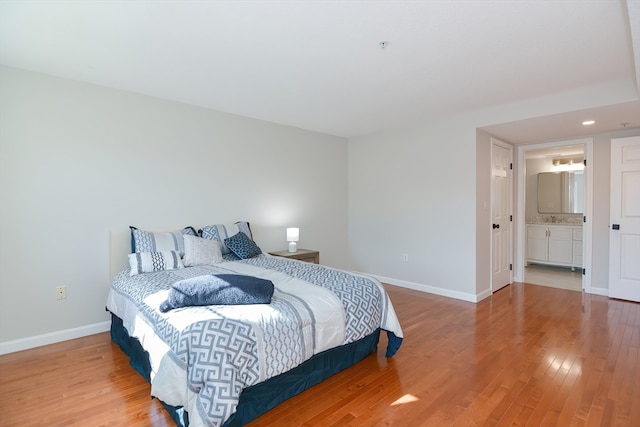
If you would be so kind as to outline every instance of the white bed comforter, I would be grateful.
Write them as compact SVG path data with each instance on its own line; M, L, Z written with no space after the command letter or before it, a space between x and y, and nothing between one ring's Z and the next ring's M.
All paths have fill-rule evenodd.
M184 406L188 413L191 426L220 426L235 411L240 394L245 388L292 369L319 352L358 340L381 328L402 338L402 332L389 298L379 282L371 278L307 263L264 255L248 260L130 276L126 269L115 278L108 297L107 308L121 319L129 334L138 339L150 356L152 395L171 405ZM166 298L171 284L183 279L200 275L222 273L243 274L270 280L275 284L275 289L271 304L191 307L160 313L159 306Z

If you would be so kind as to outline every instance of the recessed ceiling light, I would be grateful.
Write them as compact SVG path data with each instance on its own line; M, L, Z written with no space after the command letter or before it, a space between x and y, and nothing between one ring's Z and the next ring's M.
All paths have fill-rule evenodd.
M581 124L586 126L595 124L595 121L593 120L587 120L582 122L583 123Z

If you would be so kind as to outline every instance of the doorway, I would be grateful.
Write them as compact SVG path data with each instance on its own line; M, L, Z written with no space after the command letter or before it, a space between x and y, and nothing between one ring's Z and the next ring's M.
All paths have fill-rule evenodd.
M516 235L515 280L528 283L565 289L590 291L590 270L588 264L591 251L591 176L588 167L581 170L582 161L589 158L592 151L592 138L517 146L518 155ZM558 182L552 187L557 192L552 194L545 190L538 193L538 183L543 190L549 182Z

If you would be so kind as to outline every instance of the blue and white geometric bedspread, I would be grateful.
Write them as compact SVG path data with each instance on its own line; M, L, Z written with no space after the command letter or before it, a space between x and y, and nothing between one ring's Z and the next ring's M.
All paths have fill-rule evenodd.
M114 278L106 307L122 320L130 335L138 339L150 356L152 395L171 405L185 407L189 414L190 426L220 426L235 411L243 389L294 368L315 354L330 348L356 341L381 328L395 335L398 347L402 337L402 331L388 296L378 281L368 277L313 264L266 255L262 255L252 259L129 276L128 268ZM166 299L171 284L190 277L221 273L245 274L270 280L276 285L271 304L232 306L189 307L161 313L158 306Z

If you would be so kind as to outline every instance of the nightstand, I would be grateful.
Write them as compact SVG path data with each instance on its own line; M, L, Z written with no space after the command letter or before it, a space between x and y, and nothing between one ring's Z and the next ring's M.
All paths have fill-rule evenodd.
M319 252L317 251L303 249L299 249L295 252L290 252L287 250L271 252L268 254L272 255L292 259L318 264L319 264Z

